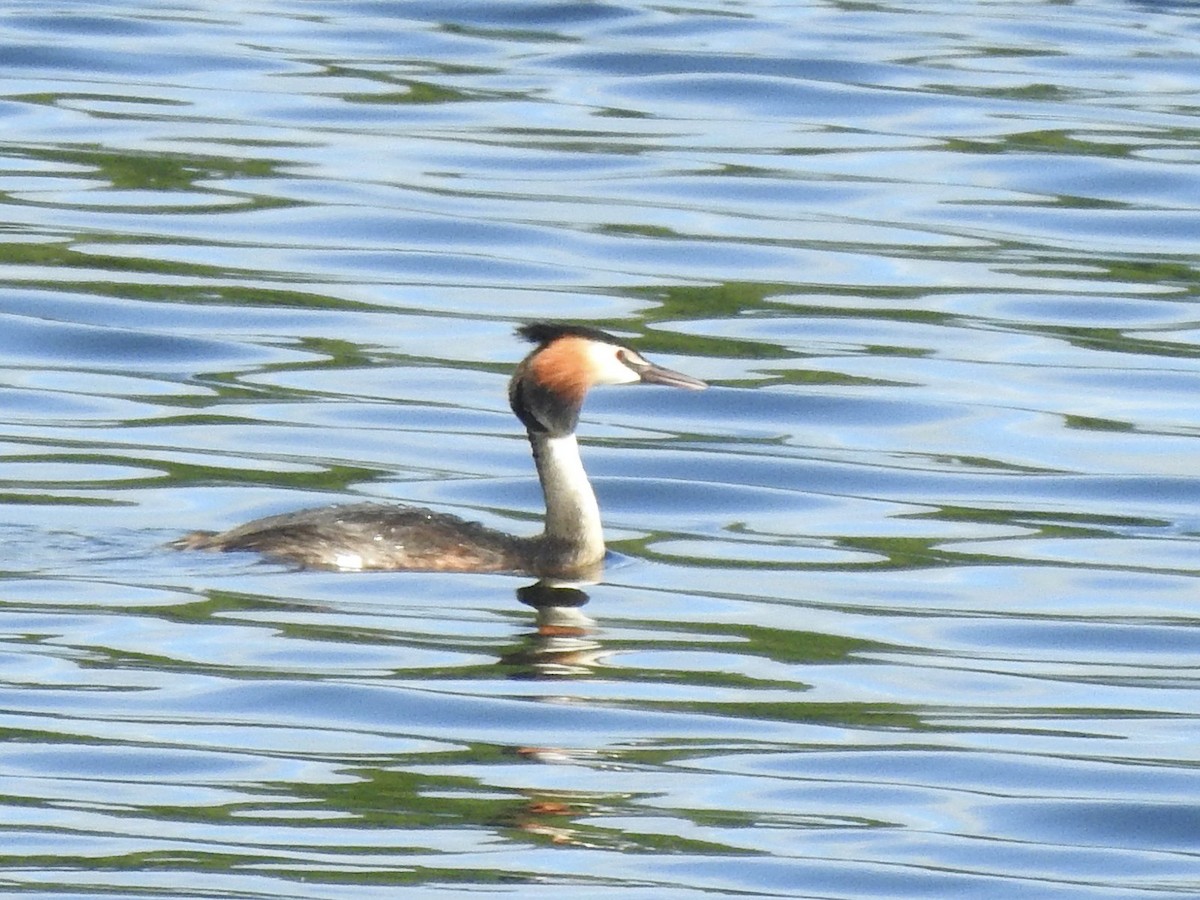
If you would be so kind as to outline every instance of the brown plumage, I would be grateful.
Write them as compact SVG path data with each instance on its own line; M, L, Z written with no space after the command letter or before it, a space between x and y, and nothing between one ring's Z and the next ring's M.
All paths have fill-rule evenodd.
M178 540L173 546L182 549L258 552L309 567L348 570L384 570L397 568L395 560L404 559L406 569L428 571L528 572L535 556L530 541L487 528L481 524L423 508L365 502L315 508L263 518L220 533L196 531Z
M565 402L580 405L594 380L594 368L588 355L585 338L573 336L564 336L529 357L530 374L537 383L555 393Z

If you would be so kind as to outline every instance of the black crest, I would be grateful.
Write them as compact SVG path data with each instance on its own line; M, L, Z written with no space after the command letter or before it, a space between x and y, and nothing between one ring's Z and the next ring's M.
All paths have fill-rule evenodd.
M517 336L541 346L545 346L562 337L577 337L618 346L622 346L622 342L613 336L598 329L562 323L548 322L537 322L519 326L516 330Z

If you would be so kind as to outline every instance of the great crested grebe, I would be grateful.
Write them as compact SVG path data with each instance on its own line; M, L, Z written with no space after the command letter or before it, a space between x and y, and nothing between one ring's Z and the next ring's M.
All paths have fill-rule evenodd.
M538 346L519 363L509 383L509 404L527 431L546 505L544 532L535 537L517 537L429 509L366 502L310 509L259 519L223 532L194 532L173 543L176 548L228 551L246 550L311 567L351 570L410 570L467 572L521 572L540 576L566 577L598 568L605 551L599 508L581 460L574 431L586 393L593 385L644 382L691 389L706 388L705 382L653 364L609 334L592 328L550 323L534 323L517 328L517 334Z

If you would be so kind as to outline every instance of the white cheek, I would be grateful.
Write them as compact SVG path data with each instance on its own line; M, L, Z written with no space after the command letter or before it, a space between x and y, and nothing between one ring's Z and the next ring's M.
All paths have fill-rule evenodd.
M617 354L619 349L609 344L592 343L588 345L587 350L595 384L622 384L640 381L640 376L619 360Z

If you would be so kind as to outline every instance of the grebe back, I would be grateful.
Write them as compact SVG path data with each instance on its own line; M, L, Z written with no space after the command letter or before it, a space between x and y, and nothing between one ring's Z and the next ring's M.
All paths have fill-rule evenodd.
M470 572L521 572L539 576L568 577L598 568L605 552L599 508L580 458L575 431L586 392L594 385L645 382L691 389L704 389L705 382L653 364L609 334L592 328L536 322L517 329L518 335L538 345L517 366L509 384L510 406L527 431L546 506L544 533L533 537L516 537L455 516L420 508L369 502L328 506L262 518L220 533L196 531L173 543L176 548L226 551L245 550L310 567L350 570L410 570Z

